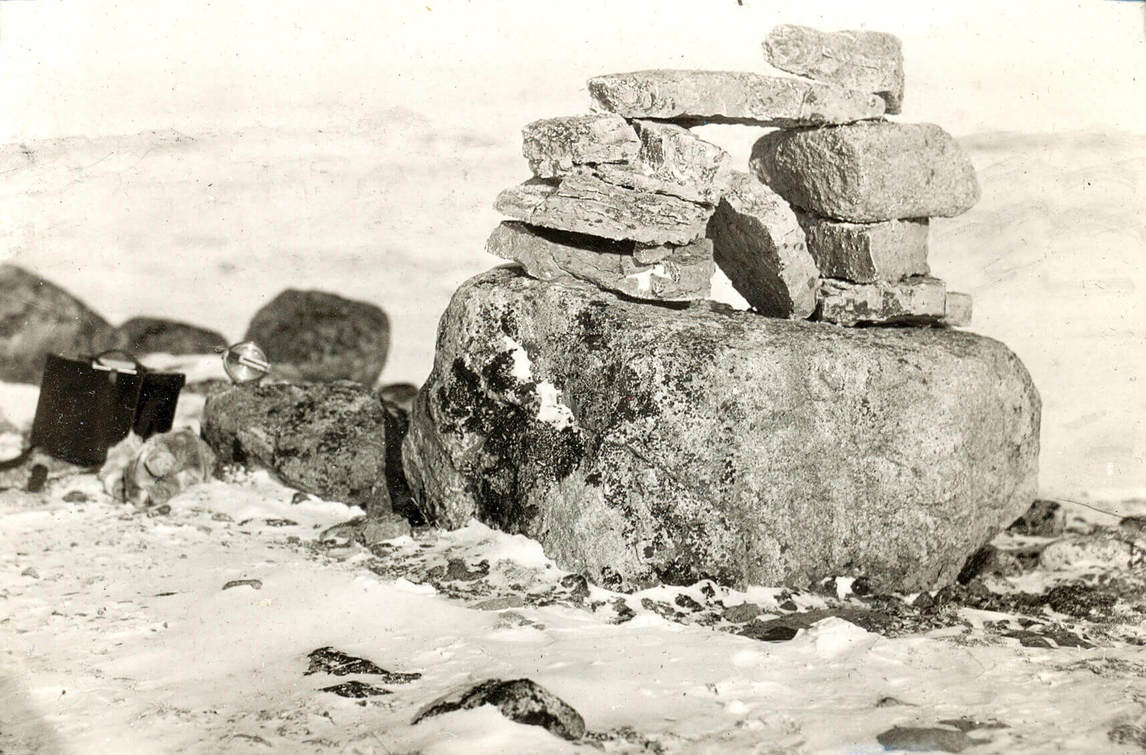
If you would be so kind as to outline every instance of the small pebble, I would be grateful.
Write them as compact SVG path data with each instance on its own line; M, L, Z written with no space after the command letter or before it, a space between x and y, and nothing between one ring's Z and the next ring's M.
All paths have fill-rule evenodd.
M236 587L245 586L249 586L257 590L262 588L263 584L261 580L257 579L240 579L229 581L223 585L222 590L226 590Z

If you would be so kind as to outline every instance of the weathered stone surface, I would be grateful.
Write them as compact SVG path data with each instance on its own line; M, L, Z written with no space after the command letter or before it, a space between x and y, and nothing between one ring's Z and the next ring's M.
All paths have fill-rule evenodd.
M639 135L641 146L636 160L629 164L596 165L593 170L594 175L610 183L646 191L668 194L692 201L715 205L726 189L732 173L731 157L725 150L698 137L689 130L673 124L637 120L634 125Z
M759 312L768 316L804 319L811 315L815 307L819 271L805 244L804 234L793 211L783 199L753 176L737 171L708 226L708 236L712 239L715 259L739 293Z
M179 355L213 353L228 346L224 337L218 332L185 323L161 318L147 317L137 317L128 320L116 328L117 337L122 348L136 354L142 354L159 352Z
M945 316L947 295L945 284L939 279L920 276L893 283L882 281L861 284L826 278L821 281L818 296L818 302L814 319L849 326L860 324L920 324L937 323Z
M573 175L552 181L532 180L501 192L495 203L496 210L510 217L537 226L619 240L631 240L647 244L687 244L701 237L714 208L672 196L613 185L590 175Z
M0 264L0 380L38 384L41 378L46 355L53 352L67 357L93 354L116 346L116 337L112 326L73 295L37 275L13 264Z
M352 381L336 381L328 383L294 384L281 383L234 387L208 396L203 412L201 433L222 463L257 463L278 474L287 485L330 500L388 510L390 502L387 486L386 419L383 405L364 387Z
M642 145L633 127L621 117L611 114L593 114L537 120L523 127L523 155L527 160L534 175L540 178L559 177L573 172L574 166L634 161Z
M973 165L955 140L941 128L933 124L905 124L882 121L810 130L770 132L754 145L751 164L757 175L793 205L829 218L865 223L906 218L949 217L963 213L978 201L980 192Z
M535 537L563 568L586 573L600 584L630 588L658 580L687 585L707 576L725 583L806 585L831 576L867 576L873 591L918 590L953 581L967 557L1025 510L1035 497L1040 402L1025 368L1001 343L969 333L945 329L847 328L766 318L704 304L678 310L627 301L589 287L555 286L501 267L462 285L442 319L434 369L416 403L402 458L412 490L432 521L444 526L463 526L472 515L493 526Z
M947 292L945 302L945 310L942 323L951 327L963 327L969 325L972 319L973 304L971 295L958 292Z
M879 280L894 282L910 276L928 275L930 271L927 261L929 221L925 218L887 221L878 223L851 223L827 219L808 213L798 212L797 216L805 233L808 249L823 276L856 282L873 282Z
M389 321L384 311L374 304L345 298L335 294L321 291L287 289L257 312L249 325L244 340L254 340L261 346L277 371L272 374L286 376L297 370L298 379L306 381L352 380L372 386L384 368L390 341Z
M687 245L676 247L639 248L634 242L616 242L583 235L537 228L515 221L505 221L493 232L487 243L487 253L519 263L529 276L546 281L583 280L605 289L642 299L669 301L685 301L706 298L710 292L710 284L714 269L712 243L707 239L700 239Z
M699 123L741 123L785 128L845 123L882 116L885 108L884 101L872 94L850 90L831 84L799 79L767 76L746 72L675 70L662 69L604 75L589 79L588 86L591 98L598 109L630 118L643 118L672 121L682 125L695 125Z
M573 707L530 679L503 681L499 679L491 679L451 692L435 701L416 715L411 724L416 724L426 718L454 711L470 709L485 705L493 705L506 717L519 723L544 727L554 735L570 740L580 739L587 732L583 718Z
M771 30L763 44L765 56L769 63L780 70L836 84L852 90L876 94L885 101L887 114L900 113L904 90L903 54L900 40L892 34L873 31L854 31L824 32L808 27L792 25L778 25Z

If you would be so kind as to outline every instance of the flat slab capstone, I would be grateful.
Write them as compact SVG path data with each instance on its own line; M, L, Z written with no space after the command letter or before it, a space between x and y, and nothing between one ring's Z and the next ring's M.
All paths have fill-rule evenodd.
M441 322L434 369L415 404L402 458L412 489L431 522L458 527L473 517L504 530L533 536L563 568L582 571L598 583L627 590L658 581L684 585L706 577L728 584L805 585L834 575L866 576L879 591L914 591L952 582L968 556L1025 510L1035 498L1040 400L1025 368L1008 348L989 338L945 329L847 328L824 324L771 319L705 304L679 309L628 302L589 286L540 282L505 267L474 277L457 291Z
M901 112L904 89L903 54L900 40L892 34L874 31L852 31L824 32L813 28L794 25L778 25L771 30L763 44L765 56L769 63L781 70L836 84L853 90L875 93L885 101L888 115Z
M596 76L588 81L589 92L595 108L630 118L642 118L671 121L683 125L695 125L699 123L735 123L786 128L846 123L883 116L885 108L884 101L875 95L822 82L744 72L658 69Z
M905 218L952 217L969 210L979 199L980 191L972 163L953 137L937 125L924 123L909 124L876 121L817 129L777 131L765 135L754 145L750 163L759 178L795 206L827 218L860 223L872 223Z

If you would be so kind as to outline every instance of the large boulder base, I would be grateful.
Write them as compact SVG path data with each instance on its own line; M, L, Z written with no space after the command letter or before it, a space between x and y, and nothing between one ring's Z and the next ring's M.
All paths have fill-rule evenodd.
M591 288L548 284L503 267L478 276L460 287L441 321L434 370L417 399L402 458L414 494L431 521L452 528L474 517L503 530L535 537L559 564L613 588L630 589L657 582L685 584L707 577L727 584L806 585L834 575L864 576L880 591L915 591L953 582L966 558L1029 507L1035 496L1040 400L1024 366L1003 344L972 334L942 329L845 329L830 325L765 318L707 304L678 309L629 302Z
M887 114L898 114L901 110L904 88L903 54L900 40L892 34L873 31L854 31L824 32L808 27L792 25L778 25L771 30L763 44L766 60L780 70L836 84L854 90L874 93L885 101Z
M117 345L117 335L110 324L73 295L39 276L15 265L0 263L0 380L38 384L41 378L47 353L54 353L69 357L94 354Z
M287 289L259 310L250 322L244 340L254 340L262 347L279 374L303 381L353 380L368 386L373 386L384 367L390 343L389 319L381 308L371 303L350 299L324 291Z
M979 199L980 191L972 163L952 136L937 125L924 123L909 124L876 121L810 130L776 131L765 135L754 146L750 163L758 176L791 204L827 218L860 223L872 223L905 218L952 217L969 210Z
M644 118L669 121L685 126L707 123L734 123L785 128L846 123L882 116L885 109L884 101L874 95L825 83L793 78L769 76L746 72L659 69L604 75L591 78L587 86L596 109L619 114L626 118Z

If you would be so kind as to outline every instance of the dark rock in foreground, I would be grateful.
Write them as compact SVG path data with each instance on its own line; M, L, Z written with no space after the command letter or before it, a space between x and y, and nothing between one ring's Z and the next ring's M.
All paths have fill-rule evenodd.
M421 673L410 673L391 672L366 659L348 654L329 646L316 649L308 654L308 667L304 675L324 673L336 676L357 675L374 675L383 677L382 682L392 684L402 684L411 682L421 678Z
M202 415L202 436L215 451L221 463L258 463L278 474L285 483L325 499L366 506L367 511L390 511L390 501L386 473L386 419L384 407L369 390L349 380L329 383L297 384L264 384L253 386L236 386L208 396Z
M856 329L764 318L703 305L678 310L631 303L591 288L550 285L502 268L476 277L459 288L441 323L434 370L416 403L402 458L413 492L432 522L461 527L472 516L501 529L533 536L564 569L590 574L600 584L630 588L658 580L683 585L708 577L727 584L807 584L832 576L866 576L875 591L914 591L952 582L968 556L1028 508L1035 496L1040 400L1023 365L1003 344L973 334L937 329Z
M256 313L243 340L254 340L261 346L275 367L287 367L280 373L284 375L297 371L298 379L305 381L353 380L372 387L384 367L390 342L390 330L388 318L382 309L370 303L348 299L328 292L287 289Z
M147 317L135 317L121 324L116 330L121 347L137 355L149 353L165 353L178 355L189 354L208 354L226 348L228 344L223 336L217 332L186 323L161 318Z
M431 704L413 719L412 724L416 724L426 718L450 712L475 708L484 705L494 705L507 718L522 724L541 726L557 736L570 740L580 739L586 732L584 720L576 710L541 686L529 679L521 679L506 681L491 679L446 695Z
M888 751L933 752L938 751L956 753L981 742L972 739L963 731L953 728L949 729L936 727L900 727L896 726L878 735L876 740Z
M40 277L15 265L0 263L0 380L38 384L41 378L47 353L55 353L68 357L94 354L117 345L115 331L109 323L68 292Z

